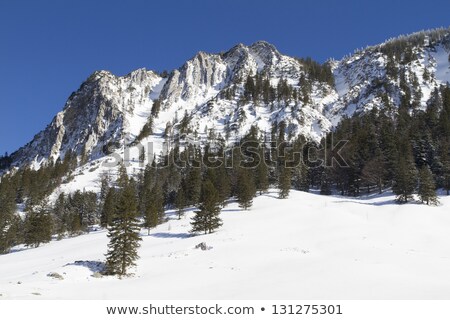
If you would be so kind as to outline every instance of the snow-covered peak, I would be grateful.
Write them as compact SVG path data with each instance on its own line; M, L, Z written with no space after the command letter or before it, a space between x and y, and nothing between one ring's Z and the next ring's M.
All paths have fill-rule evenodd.
M265 41L257 41L248 47L251 53L257 56L263 61L267 64L271 64L277 61L273 59L278 59L281 55L275 47L275 46Z
M55 161L59 158L63 158L68 151L74 152L86 161L98 158L110 152L112 146L118 147L124 138L135 135L141 128L134 127L136 115L147 112L142 110L151 108L152 103L150 96L155 87L160 83L161 79L155 72L139 69L123 77L114 76L110 71L96 71L69 97L62 111L58 113L47 128L36 135L32 141L12 154L13 164L17 166L30 165L36 168L42 163L48 161Z
M263 41L259 41L249 46L239 44L222 54L214 54L206 53L201 51L188 61L180 68L172 72L165 86L162 91L161 99L164 103L165 108L175 104L180 105L184 104L197 105L204 103L215 96L221 90L233 84L240 83L249 75L254 75L259 72L265 72L277 82L279 78L283 77L283 73L297 81L301 72L301 66L295 59L281 55L275 47L267 42Z

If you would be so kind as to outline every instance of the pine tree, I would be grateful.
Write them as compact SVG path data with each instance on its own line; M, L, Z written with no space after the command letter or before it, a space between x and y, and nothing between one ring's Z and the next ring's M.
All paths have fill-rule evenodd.
M383 178L385 174L385 170L382 156L378 155L372 159L367 162L366 163L362 171L362 175L363 179L367 182L368 186L368 192L370 192L370 185L372 184L377 185L378 193L382 194L383 182Z
M138 258L138 249L140 245L141 238L139 235L140 229L137 217L137 207L135 195L135 191L131 183L124 186L120 193L118 201L116 215L111 226L108 230L108 236L110 240L108 247L108 251L106 255L106 273L112 275L117 275L122 276L126 275L129 268L135 266Z
M397 201L401 203L405 203L409 200L413 198L412 195L416 187L417 181L417 171L412 155L410 148L406 147L400 149L399 156L395 170L394 183L392 188L393 192L397 195Z
M329 168L324 168L323 173L322 171L320 190L320 194L325 195L331 195L332 193L331 187L330 170Z
M195 212L195 216L193 217L191 222L192 228L191 232L194 233L198 232L211 233L222 225L222 222L219 216L220 212L220 202L219 195L212 182L207 179L202 185L200 201L199 210Z
M440 143L440 158L442 165L442 185L446 191L446 192L448 196L450 193L450 156L449 151L450 151L448 139L442 139Z
M224 207L226 203L226 200L230 197L231 193L231 186L230 179L228 175L224 164L217 168L216 171L216 175L215 179L214 184L219 194L219 198L221 203L221 206Z
M428 205L436 205L438 202L436 193L436 189L432 173L428 166L424 165L419 172L419 185L418 194L420 199L423 204L424 201Z
M96 193L92 192L87 192L78 190L72 195L71 200L72 211L74 214L78 214L79 223L82 231L88 231L88 227L98 222L97 211Z
M308 170L309 172L307 165L303 163L303 159L300 164L296 166L293 170L292 179L293 177L293 187L297 190L308 192L309 190L309 175Z
M108 192L111 186L111 176L109 172L103 172L100 178L100 187L99 204L100 208L102 207L104 203Z
M55 218L55 231L58 235L58 239L62 239L64 235L68 229L69 222L68 219L68 214L66 197L64 193L61 193L55 203L53 209L53 214Z
M28 211L26 216L25 223L24 242L26 246L35 247L39 247L40 244L49 242L51 240L53 228L53 221L52 217L47 209L44 204L39 207L36 211L32 210Z
M126 168L123 162L122 161L119 165L118 169L117 176L116 184L118 188L123 189L127 186L129 180Z
M243 168L239 168L238 178L237 183L237 200L239 205L242 209L247 210L252 206L253 202L253 198L256 192L252 176L249 169Z
M246 101L255 100L256 98L255 84L252 76L249 75L244 86L244 96Z
M100 219L100 223L102 227L107 227L111 225L113 220L116 213L116 191L114 188L110 188L107 193L104 201L103 206L101 213Z
M264 148L261 146L258 150L259 158L260 160L256 168L256 188L260 195L268 190L269 186L268 175L269 174L265 158Z
M14 229L12 228L14 220L16 207L15 198L15 194L13 186L9 178L3 175L0 185L0 254L7 253L15 242L15 236Z
M145 204L144 218L144 222L143 227L147 229L148 234L150 234L150 229L155 227L162 222L164 213L164 197L162 187L156 184L150 193L147 197Z
M175 201L175 205L177 209L178 215L178 219L180 220L182 215L184 214L184 211L186 207L186 198L184 192L184 186L182 183L176 195Z
M198 203L200 198L202 184L201 169L196 167L191 167L188 173L186 180L186 184L187 188L186 193L187 203L191 205L194 205Z
M282 199L286 199L289 195L290 190L291 186L291 168L289 168L284 165L282 165L280 170L281 170L279 178L278 189L279 187L279 198Z

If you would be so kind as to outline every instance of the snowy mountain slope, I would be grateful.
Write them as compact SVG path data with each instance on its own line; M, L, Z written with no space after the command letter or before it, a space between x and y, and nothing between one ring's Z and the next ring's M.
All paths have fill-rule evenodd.
M248 75L254 75L258 72L264 73L274 87L280 79L285 79L291 85L298 88L298 80L303 73L301 63L290 57L282 55L271 45L266 42L260 41L248 47L240 44L223 54L209 54L201 52L187 62L179 69L172 72L168 79L162 79L154 73L143 69L137 70L124 77L117 77L106 71L96 72L69 98L64 108L44 131L40 132L31 142L12 155L13 165L18 166L32 164L36 167L43 161L55 161L69 150L93 160L105 155L105 151L112 145L123 146L131 143L147 121L154 100L159 99L162 103L162 111L154 122L156 137L164 131L169 121L175 128L185 112L189 113L193 130L203 132L207 123L212 127L220 130L226 122L233 130L233 135L238 137L246 133L251 124L257 123L263 130L269 128L273 122L287 121L293 134L302 133L308 136L311 132L316 141L326 132L330 130L330 124L322 113L323 107L333 95L333 89L322 84L314 84L313 103L303 108L294 104L273 107L264 106L256 107L250 103L244 106L239 105L237 94L230 99L219 98L223 90L234 86L238 93L243 91L243 83ZM312 128L316 122L325 123L319 132Z
M42 131L28 144L12 154L13 165L18 166L30 164L37 167L44 161L56 161L59 157L63 158L66 152L71 151L89 160L97 158L104 155L106 150L112 145L123 145L125 137L129 140L139 132L141 123L146 121L147 114L152 105L150 95L155 89L160 90L162 79L153 72L143 69L139 69L123 77L117 77L106 71L96 72L87 79L76 92L70 96L63 110L59 112L48 127Z
M248 132L252 125L256 125L261 133L269 134L273 127L283 121L286 125L286 135L288 139L300 134L313 141L318 141L344 117L365 112L374 108L385 108L388 102L395 112L403 93L399 77L390 76L387 71L390 58L384 50L397 39L377 46L369 47L339 61L330 61L335 85L313 79L302 61L282 54L271 44L261 41L248 46L240 44L221 54L199 53L164 79L155 73L144 69L137 70L124 77L117 77L106 71L96 72L69 98L64 108L44 131L40 132L31 142L11 155L15 166L32 165L37 168L42 162L63 158L68 151L74 152L83 160L75 173L75 179L68 184L60 186L58 190L68 192L85 188L95 191L99 175L104 171L116 172L113 164L124 158L130 173L136 172L144 166L139 161L139 148L130 145L148 121L155 100L159 100L161 107L159 113L152 117L153 133L141 139L140 144L148 155L147 162L167 148L165 133L171 138L180 135L183 118L187 116L189 132L203 142L211 131L229 143L233 143ZM402 57L396 57L394 67L403 72L409 85L416 79L420 90L419 108L424 109L432 92L450 79L450 30L444 30L439 38L432 41L426 36L411 47L411 61L402 62ZM275 101L269 103L242 99L247 78L258 74L267 79L275 89L282 79L299 92L303 89L302 76L310 81L309 102L299 100Z
M355 112L360 113L376 108L382 109L386 107L381 98L386 93L390 101L394 106L398 106L400 102L400 97L403 93L398 78L393 78L387 74L387 66L389 58L383 51L383 47L390 43L389 42L357 52L353 55L333 63L333 69L338 99L332 102L327 109L326 116L335 126L343 116L352 116ZM450 82L450 33L447 29L446 36L436 43L429 43L426 36L421 44L412 47L411 54L415 57L412 61L405 63L394 62L394 67L404 72L411 89L415 77L418 82L421 96L419 108L425 109L432 92L440 86ZM424 76L425 68L430 75L426 80Z
M214 234L189 237L191 213L179 220L169 214L170 220L154 229L149 237L143 230L143 240L135 276L120 280L114 277L93 278L93 274L98 268L97 262L103 261L107 243L106 232L102 230L74 238L51 242L36 249L29 249L0 256L0 299L148 299L449 299L450 237L449 197L441 196L442 206L430 207L412 203L399 206L394 203L394 196L388 194L359 198L327 197L294 191L288 200L276 200L276 190L256 198L251 211L241 211L234 202L222 211L224 226ZM204 241L211 249L205 252L194 247ZM46 275L54 271L63 276L63 280L54 279Z
M437 81L443 83L450 82L450 58L449 60L450 49L448 46L440 45L435 48L432 51L428 52L430 57L429 60L429 64L431 64Z
M168 120L176 130L184 112L188 112L193 131L203 133L205 128L218 130L224 136L231 137L231 141L245 134L251 126L255 124L263 131L270 131L272 124L286 121L290 131L293 135L301 133L316 140L320 139L332 127L322 113L323 106L333 100L333 89L325 84L315 83L311 105L301 106L294 102L284 105L269 106L262 104L256 105L252 102L242 104L238 95L243 92L244 82L249 75L254 76L258 73L262 74L270 80L271 85L276 86L282 78L295 88L299 88L300 77L305 74L302 64L296 59L280 54L273 45L263 41L259 41L248 47L240 44L223 54L208 54L200 52L179 69L172 73L161 93L160 99L163 104L163 111L172 115L172 119L163 116L164 123L158 119L159 128L164 128ZM223 98L223 90L233 88L238 92L232 98ZM323 123L320 132L316 132L312 125L318 122Z

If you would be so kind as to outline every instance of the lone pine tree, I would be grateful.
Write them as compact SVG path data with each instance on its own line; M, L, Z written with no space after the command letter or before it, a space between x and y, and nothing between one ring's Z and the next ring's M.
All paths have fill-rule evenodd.
M191 232L194 233L198 232L211 233L222 225L222 222L219 216L220 212L220 200L218 192L211 181L207 180L202 184L199 211L195 211L195 216L193 217L191 222L192 228Z
M134 184L126 182L128 180L123 178L117 206L116 213L111 226L108 230L108 236L110 240L108 247L108 251L106 255L106 274L125 276L129 268L136 265L135 261L139 258L137 251L140 245L141 238L139 235L140 227L137 217L137 206L135 196Z

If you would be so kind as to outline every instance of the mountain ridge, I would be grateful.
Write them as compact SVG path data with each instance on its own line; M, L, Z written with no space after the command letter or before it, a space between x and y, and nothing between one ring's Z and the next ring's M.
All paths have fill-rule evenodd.
M413 74L421 84L420 107L424 107L432 91L450 78L444 70L446 66L441 56L448 52L449 29L435 29L389 40L379 45L371 46L339 61L331 60L327 64L333 73L334 87L320 80L313 79L302 61L282 54L271 44L262 40L249 45L238 44L224 53L208 53L200 51L179 68L174 70L165 78L144 68L137 69L124 76L117 76L106 70L95 71L68 99L63 108L45 129L37 134L29 143L15 151L11 156L13 166L21 167L30 165L36 168L41 164L61 158L70 150L86 161L94 160L106 155L112 147L131 143L151 115L151 110L155 100L161 103L161 114L153 117L154 132L161 135L169 124L177 129L182 112L187 112L192 124L191 132L201 132L213 128L228 137L227 141L242 135L255 123L264 133L270 131L272 125L276 125L283 121L287 123L287 135L294 136L300 134L316 142L337 125L342 117L381 106L381 95L387 93L389 102L395 106L399 104L399 100L402 90L397 79L390 79L386 74L388 59L382 49L396 42L411 39L424 43L413 45L414 54L419 56L409 63L396 62L396 66L404 69L408 78ZM290 95L283 103L279 99L270 103L243 100L246 81L258 74L267 78L274 89L283 79L298 95L308 85L307 101L298 101ZM429 82L422 79L425 68L439 70ZM439 57L431 51L437 42ZM384 87L376 87L379 81L384 82ZM299 83L306 78L307 84ZM419 62L420 66L415 66L415 62Z

